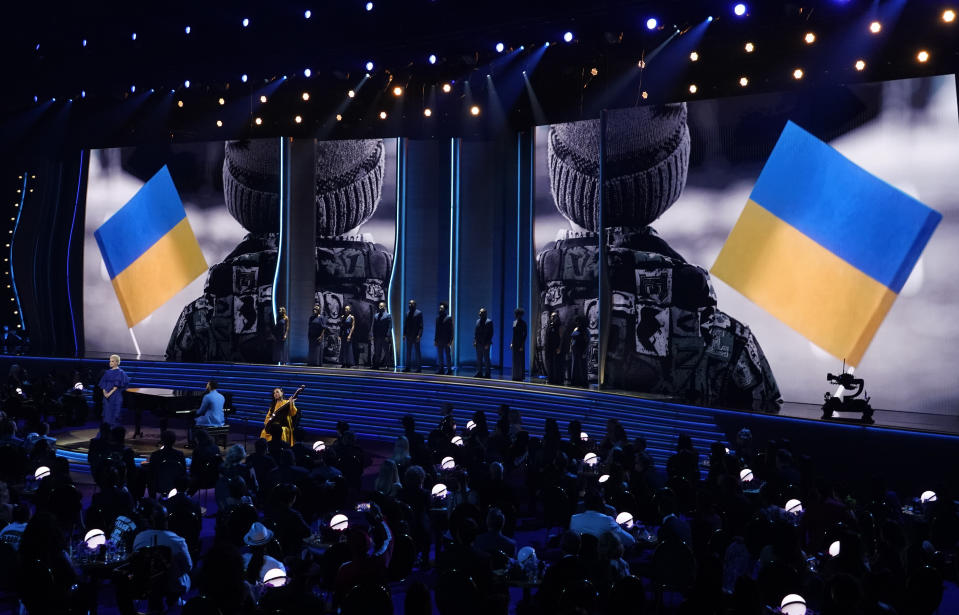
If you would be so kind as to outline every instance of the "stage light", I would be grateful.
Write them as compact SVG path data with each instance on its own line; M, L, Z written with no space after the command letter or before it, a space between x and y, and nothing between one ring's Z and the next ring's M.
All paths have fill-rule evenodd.
M925 504L931 502L937 502L937 495L934 491L928 490L921 494L920 499L920 503Z
M394 96L398 97L402 96L403 92L403 88L400 86L395 86L392 92Z
M246 83L248 80L248 76L247 74L243 74L242 76L241 74L241 82Z
M167 494L166 498L168 499L173 497L177 495L177 491L176 488L172 488Z
M437 483L432 487L431 492L432 496L438 499L444 499L447 497L448 493L447 487L442 483Z
M633 525L634 518L632 514L626 511L619 513L616 517L616 523L627 528L631 528Z
M132 41L136 41L137 37L137 35L134 31L131 36Z
M81 99L82 98L85 98L86 95L85 90L82 90L80 94Z
M739 84L742 88L748 86L749 82L748 78L744 76L739 79Z
M216 122L216 126L218 127L222 127L223 126L223 122L221 120L217 120Z
M244 28L248 27L250 23L250 21L248 18L244 18L241 23Z
M437 59L437 57L435 54L431 54L428 58L428 62L432 65L436 63Z
M87 39L83 39L82 42L82 47L84 47L84 49L87 45Z
M468 420L466 424L467 430L471 431L475 428L476 424L473 420ZM430 109L425 109L423 113L428 116L432 113L428 114L425 112L429 110Z
M801 501L797 499L791 499L786 502L785 509L786 512L797 516L803 512Z
M828 548L828 553L832 558L836 557L840 554L841 546L838 540L831 543Z
M583 460L586 465L591 467L596 466L599 462L598 456L594 453L590 452L584 456Z
M311 77L312 73L311 69L310 68L306 68L303 72L304 76L307 78Z
M504 43L500 42L498 42L495 46L495 48L496 52L501 53L504 51L505 47Z
M812 44L815 42L816 38L815 34L812 32L807 32L804 37L804 40L806 44Z
M601 485L605 483L609 480L610 476L608 474L604 474L599 477L598 481Z
M310 19L312 15L312 12L309 10L305 10L304 13L304 18L306 19Z
M923 63L927 62L929 58L929 54L926 50L922 50L916 55L918 62Z
M336 117L335 115L336 121L342 121L343 117L341 114L337 114Z
M742 16L746 14L747 8L745 4L741 3L737 3L733 8L733 13L737 16Z
M90 529L84 536L84 544L88 550L95 550L106 544L107 538L103 530L97 529Z
M185 34L189 35L191 32L192 31L191 26L185 26L184 30Z
M301 96L303 101L308 101L310 98L310 94L307 92L303 92Z
M258 117L256 119L255 117L254 123L258 126L262 125L262 118Z
M695 62L699 60L699 56L698 52L694 51L690 53L689 57L690 61Z
M861 59L856 61L854 66L857 71L861 71L865 69L866 65L865 61Z
M691 94L695 94L698 90L698 88L696 84L690 84L689 88L688 89Z
M365 67L367 71L372 71L374 67L374 63L372 61L368 61L367 63L366 61Z
M644 100L648 99L648 92L644 90L644 91L641 92L641 96Z
M645 61L642 59L640 59L637 63L637 67L641 69L645 69L646 65Z
M449 83L444 83L441 88L444 93L450 93L452 88L451 84Z
M365 6L365 10L367 11L371 11L373 10L374 6L373 2L367 2Z
M882 24L878 21L874 21L870 23L869 30L872 34L876 34L880 33L882 29Z
M741 482L747 483L752 481L754 479L754 475L752 471L748 468L743 468L740 473L740 478Z
M480 108L478 105L474 105L470 107L470 113L472 116L476 116L480 115Z
M190 80L185 80L183 85L184 85L185 88L189 89L191 84Z
M283 569L279 568L272 568L265 573L262 580L264 585L273 588L285 586L288 580L287 576Z
M441 459L441 469L446 470L451 470L455 468L455 461L453 457L448 456Z
M792 75L794 79L799 80L803 78L804 74L803 70L799 68L798 68L793 71Z
M81 391L85 388L82 382L78 382L74 384L73 389L77 391Z
M325 442L321 440L318 440L313 443L312 448L314 452L320 453L325 451L326 446Z
M135 93L136 89L136 87L135 85L131 85L130 90L131 93Z
M347 96L350 98L354 98L356 94L355 95L355 91L351 89L347 92Z
M803 597L797 594L789 594L782 599L780 611L783 615L805 615L807 611L806 603Z
M222 106L225 105L225 99L221 97L221 98L218 99L218 104Z
M426 117L431 117L432 113L431 109L426 107L423 111L423 115ZM467 427L469 429L473 429L473 426L472 428L468 422ZM472 421L469 422L472 423Z
M261 95L259 99L260 101L260 103L265 103L267 102L267 98L265 95Z
M563 36L563 40L568 43L572 42L574 37L573 33L570 31L566 31Z
M302 116L298 115L294 117L294 122L298 124L302 123Z
M36 470L34 474L35 479L40 480L50 476L51 472L50 468L47 466L39 466ZM22 394L22 392L18 390L18 393Z
M655 18L651 17L647 19L646 23L646 27L648 30L652 30L656 29L658 25L658 20Z
M955 11L951 9L947 9L943 11L941 18L943 22L948 23L952 23L955 21L956 15Z
M384 110L379 113L379 117L382 121L383 120L387 119L387 114Z
M331 518L329 528L335 531L345 531L349 526L348 517L342 513L338 513Z
M183 108L184 104L184 101L182 100L178 100L177 105L179 108Z
M588 442L589 438L588 433L584 431L581 431L580 436L580 440L583 442Z
M594 67L590 69L590 74L593 76L597 76L598 74L598 69Z
M749 42L745 43L744 48L746 53L751 53L754 51L755 47L753 43L752 42Z
M458 435L457 435L452 438L451 439L451 443L455 446L464 446L464 442L462 437Z

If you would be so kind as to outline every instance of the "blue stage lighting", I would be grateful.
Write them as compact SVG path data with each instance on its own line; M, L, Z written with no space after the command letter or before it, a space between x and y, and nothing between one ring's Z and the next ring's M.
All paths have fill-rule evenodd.
M131 37L133 41L136 41L137 37L137 35L134 31L134 33L132 33Z
M437 58L435 54L431 54L428 59L429 63L431 64L435 64L437 60Z
M657 28L658 24L658 20L653 17L649 17L646 22L646 26L648 30L653 30Z
M85 90L82 90L81 93L81 98L85 98L86 95Z
M189 88L190 86L190 80L185 80L184 82L184 86L185 88Z
M243 27L248 27L250 22L251 21L247 18L244 18L241 23Z
M312 73L311 69L310 68L306 68L303 72L304 76L308 78L311 77Z
M372 61L368 61L365 65L366 70L368 71L372 71L374 67L374 65Z
M573 41L573 33L569 31L567 31L563 36L563 40L568 43Z
M243 74L242 76L241 74L241 80L244 84L245 83L248 81L248 76L247 74Z
M185 34L189 35L191 32L192 31L191 26L185 26L184 30Z
M708 22L706 23L711 23L713 20L713 16L709 15L706 20Z
M83 39L82 42L82 47L86 47L87 45L87 39Z
M38 101L38 96L35 95L33 98L34 103L37 103Z
M505 47L504 43L500 42L499 42L495 45L495 49L498 53L502 53L504 51Z
M733 7L733 11L736 16L742 16L746 14L747 8L744 3L738 3Z
M51 102L56 102L56 98L54 96L52 99L51 97Z
M304 14L304 18L306 19L310 19L312 15L312 12L309 10L305 10Z
M131 85L130 90L131 93L135 93L136 89L136 87L135 85Z
M374 6L373 3L374 2L367 2L365 6L366 11L372 11Z

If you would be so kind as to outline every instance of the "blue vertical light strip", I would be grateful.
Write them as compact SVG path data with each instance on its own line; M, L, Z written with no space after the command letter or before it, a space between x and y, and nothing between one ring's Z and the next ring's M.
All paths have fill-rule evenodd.
M394 256L390 279L391 287L396 278L397 260L396 256L402 248L403 252L401 258L403 263L400 272L399 294L401 298L400 305L403 305L402 299L406 296L406 257L405 252L407 243L405 240L406 220L405 198L406 190L405 184L406 174L405 169L406 145L404 137L398 137L396 141L396 221L394 244ZM399 355L395 341L396 337L395 326L399 319L394 318L392 351L393 355L393 365L397 367ZM388 288L387 297L388 304L392 293ZM405 314L399 318L405 318ZM401 310L402 315L406 313Z
M14 251L14 244L27 193L27 185L29 175L27 171L23 172L23 183L21 191L21 199L10 243L10 254L9 258L11 283L17 306L17 310L21 325L21 331L26 332L25 322L23 317L23 313L15 280L13 255Z
M516 278L516 301L518 306L522 304L521 294L522 276L519 269L522 265L521 252L522 206L522 132L517 133L516 149L517 155L517 177L516 210L517 214L516 219L516 270L515 274Z
M457 277L458 271L459 249L459 217L458 198L459 194L458 153L456 138L452 137L450 141L450 262L449 305L449 313L454 323L454 342L452 346L452 364L458 372L458 342L460 336L456 335L456 320L458 316L453 313L458 307Z
M284 138L280 136L279 175L280 182L279 191L279 229L276 264L271 292L271 299L273 318L275 324L277 317L277 303L276 298L282 251L283 247L285 200L285 193L287 189L285 177L287 162L285 158L284 142Z
M71 272L70 267L72 251L72 240L75 228L77 213L79 206L80 193L84 172L84 160L85 150L81 149L80 154L80 161L74 211L68 238L66 265L66 275L68 306L70 314L75 350L74 357L79 356L79 350L77 330L72 300L71 281Z
M533 322L533 306L537 305L534 290L538 285L533 282L537 280L535 253L535 199L536 131L535 127L531 129L528 147L529 151L528 204L528 252L526 256L528 270L528 282L527 286L529 293L528 300L531 314L529 320L528 329L530 333L527 340L527 354L529 358L529 368L531 380L533 376L532 370L535 348ZM536 315L536 325L539 326L539 315Z

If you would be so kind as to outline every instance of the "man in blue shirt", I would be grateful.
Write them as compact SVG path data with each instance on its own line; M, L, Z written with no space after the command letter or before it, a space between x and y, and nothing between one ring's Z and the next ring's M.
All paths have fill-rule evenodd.
M225 420L223 411L225 400L224 396L217 391L218 384L216 380L212 380L207 383L207 392L202 399L201 406L197 413L196 426L202 427L207 426L223 426Z

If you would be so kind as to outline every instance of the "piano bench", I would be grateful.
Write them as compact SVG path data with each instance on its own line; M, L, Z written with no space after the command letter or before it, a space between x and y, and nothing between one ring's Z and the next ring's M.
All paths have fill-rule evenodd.
M198 427L206 431L219 447L226 448L228 444L229 430L229 424L224 425L219 427L213 426Z

